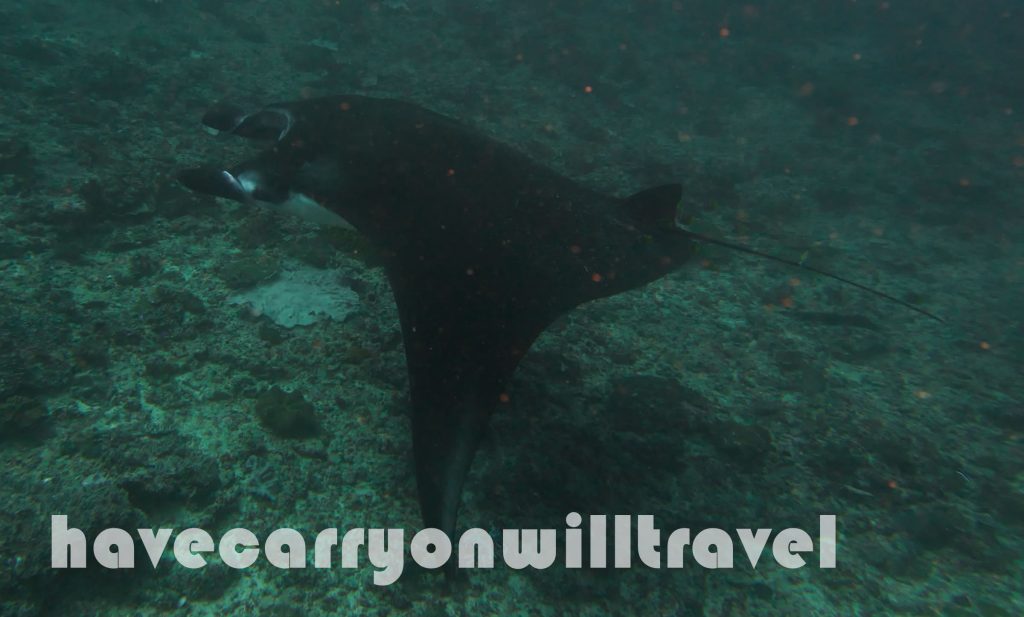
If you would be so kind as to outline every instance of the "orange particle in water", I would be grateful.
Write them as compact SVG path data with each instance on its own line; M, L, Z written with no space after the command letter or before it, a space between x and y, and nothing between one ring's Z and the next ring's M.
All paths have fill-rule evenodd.
M855 116L851 116L847 118L847 125L851 127L856 127L859 123L859 119Z
M450 177L455 175L455 171L453 168L449 168L447 171L447 176L449 176Z
M499 394L499 402L503 403L504 404L509 402L510 398L508 394L504 392L503 392Z
M792 297L787 296L781 300L781 304L785 307L787 308L791 308L793 307L795 303Z
M897 482L893 479L891 479L887 481L886 486L890 489L895 490L898 486Z
M593 92L593 90L592 86L588 85L585 85L583 89L585 93L589 93L588 94Z
M729 28L727 27L721 27L719 31L719 33L720 37L725 38L729 37L731 33Z
M351 108L350 102L345 101L341 103L340 102L339 109L342 111L349 111Z
M983 350L990 350L991 348L991 344L986 341L982 341L979 343L979 347Z
M591 276L591 280L596 283L600 283L603 279L602 275L599 273L594 272Z

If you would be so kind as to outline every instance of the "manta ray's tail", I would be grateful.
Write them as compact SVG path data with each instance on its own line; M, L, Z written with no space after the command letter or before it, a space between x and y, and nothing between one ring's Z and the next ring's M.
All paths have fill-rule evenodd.
M733 243L680 228L681 232L698 241L716 245L806 270L833 279L862 290L891 302L898 304L918 313L937 321L943 322L943 320L931 312L881 291L832 273L805 264L801 261L792 260L759 251L739 244Z

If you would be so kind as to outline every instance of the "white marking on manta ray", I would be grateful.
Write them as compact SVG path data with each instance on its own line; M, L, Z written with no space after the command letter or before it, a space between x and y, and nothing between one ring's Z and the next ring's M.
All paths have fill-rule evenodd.
M231 184L247 195L249 194L244 184L237 178L228 171L222 171L221 173L224 178Z
M285 123L277 138L277 141L281 141L290 131L294 123L294 118L291 112L285 109L277 108L268 108L264 111L270 111L281 114L285 119Z
M247 171L234 178L237 185L241 187L244 193L251 198L254 191L258 189L260 184L262 184L262 177L258 172L252 171ZM227 172L223 172L226 174L231 175Z
M284 214L295 216L312 223L329 226L338 227L352 231L356 231L355 227L338 214L325 208L313 199L304 194L292 192L286 200L279 204L271 204L272 208Z
M225 176L229 178L232 183L239 187L246 196L248 202L281 214L295 217L308 222L320 225L343 228L352 231L356 231L355 227L338 214L327 209L313 199L303 193L291 192L285 200L279 203L256 199L253 195L263 182L262 178L258 172L252 171L243 172L237 178L225 171Z
M270 112L281 115L284 119L283 126L275 140L281 141L290 131L294 124L294 117L292 113L286 109L276 108L266 108L262 113ZM232 133L248 119L254 114L237 115L233 120L233 124L229 128L219 129L208 126L204 126L204 131L211 135L219 135Z

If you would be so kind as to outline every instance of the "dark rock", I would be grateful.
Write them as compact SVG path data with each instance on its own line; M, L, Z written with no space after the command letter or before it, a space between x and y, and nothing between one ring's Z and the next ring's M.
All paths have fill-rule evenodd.
M710 428L709 435L714 445L725 455L737 463L747 466L760 466L773 449L771 433L763 427L726 421L716 423Z
M321 427L316 415L314 406L310 403L298 392L287 393L275 385L256 399L255 410L256 415L261 424L273 433L281 437L292 438L303 438L316 436L320 433Z
M281 239L282 233L280 222L277 218L264 213L256 213L255 215L244 220L235 231L235 241L241 248L254 249L278 243Z
M160 286L153 293L152 300L155 305L194 314L202 314L206 312L206 307L203 301L197 296L189 291Z
M130 264L129 270L132 277L137 280L142 279L155 274L161 270L161 263L159 259L152 255L144 253L139 253L131 256L129 264Z
M826 312L806 311L800 311L790 310L782 313L789 317L812 324L825 326L859 328L871 330L880 330L879 326L865 316L856 314L846 314Z
M641 375L623 378L613 382L612 391L608 401L608 409L612 424L616 429L630 432L655 434L665 432L683 435L689 430L697 428L702 422L695 412L711 407L710 402L699 393L672 380L656 376Z
M0 443L7 441L31 439L41 436L45 431L48 424L48 416L42 401L36 398L24 396L13 396L0 401Z
M166 586L174 590L177 597L186 597L190 601L196 601L207 602L221 598L242 576L242 571L226 566L222 563L212 563L200 569L174 568L172 575L165 582Z
M302 240L289 244L286 248L288 255L302 262L319 269L324 269L330 266L335 256L335 250L331 245L323 241L309 240Z
M820 476L836 482L851 483L858 476L860 471L867 465L868 459L860 449L850 444L839 441L834 441L824 445L812 456L808 458L808 466Z
M185 373L188 369L184 364L172 361L165 357L161 356L157 356L146 360L144 364L145 367L144 372L145 375L159 381L167 381L178 375Z
M914 508L903 514L897 519L910 538L921 549L925 551L934 551L949 547L955 542L957 534L963 534L969 531L970 524L967 518L953 506L945 504L929 504Z
M1010 404L992 407L980 415L990 421L994 424L1006 430L1018 432L1024 432L1024 404Z
M35 172L35 161L27 142L19 140L2 140L0 144L0 175L13 175L25 178L32 177Z
M214 199L204 196L200 197L185 189L177 181L169 180L160 183L153 195L153 201L155 210L158 215L170 219L176 219L195 211L201 211L201 205Z
M276 345L281 343L286 339L282 330L283 329L265 321L260 323L258 333L259 338L270 345Z
M223 265L217 272L227 287L237 290L255 286L273 280L279 272L279 267L276 262L268 258L256 256L257 257L244 257Z
M0 314L5 316L0 322L0 372L0 400L19 395L32 397L46 392L59 392L71 383L75 368L67 342L71 338L67 321L59 315L53 314L40 307L26 305L22 303L0 301Z
M181 507L201 509L214 502L221 484L216 460L191 447L186 439L175 431L139 434L126 429L90 430L72 436L62 449L69 454L76 454L100 461L113 482L123 491L132 505L148 515L155 515Z

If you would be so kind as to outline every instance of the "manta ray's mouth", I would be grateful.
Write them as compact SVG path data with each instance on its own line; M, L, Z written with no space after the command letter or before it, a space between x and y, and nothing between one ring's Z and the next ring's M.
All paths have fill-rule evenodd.
M260 202L272 204L284 201L290 196L287 191L278 189L261 174L256 171L246 171L237 175L223 169L206 167L184 170L178 174L178 180L191 190L245 203Z
M342 228L355 231L354 227L340 215L326 208L315 200L304 194L277 187L258 171L248 170L236 175L226 170L210 168L196 168L180 172L177 179L190 190L265 208L278 213L299 218L310 223Z

